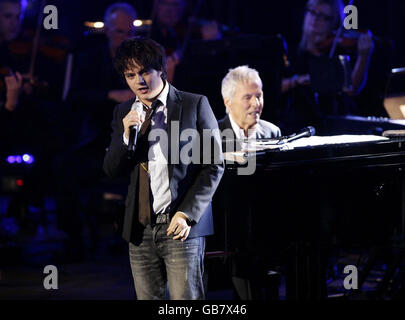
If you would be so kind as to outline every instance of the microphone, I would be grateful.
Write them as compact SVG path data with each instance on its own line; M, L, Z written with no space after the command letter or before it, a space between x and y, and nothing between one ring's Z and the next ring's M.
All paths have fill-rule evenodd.
M131 155L135 151L136 143L139 130L139 125L135 125L130 128L129 139L128 147L128 151ZM135 101L132 105L131 110L136 110L140 116L143 110L143 106L142 103L138 100L139 101Z
M314 136L316 131L314 127L310 126L306 126L308 127L303 128L300 132L296 134L283 139L278 142L277 144L283 144L287 143L306 137Z

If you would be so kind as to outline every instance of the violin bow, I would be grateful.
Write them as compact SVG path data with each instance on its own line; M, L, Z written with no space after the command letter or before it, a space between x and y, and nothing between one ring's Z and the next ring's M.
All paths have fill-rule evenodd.
M188 45L191 39L193 28L195 27L196 23L197 17L200 11L200 9L204 0L198 0L196 7L195 7L189 24L187 30L186 34L180 49L176 50L176 52L179 60L180 62L183 58ZM174 78L175 72L175 68L174 68L171 75L172 81Z
M156 18L157 12L157 8L160 0L155 0L153 6L151 16L152 25L153 24ZM152 27L151 26L148 30L147 34L147 38L150 38L151 36Z
M196 23L195 22L198 15L200 11L200 9L204 0L198 0L196 7L194 9L191 19L191 21L187 29L185 37L181 47L177 52L179 57L179 60L181 60L188 45L189 41L190 41L193 29ZM154 3L151 15L152 24L155 21L157 12L157 8L159 4L160 0L155 0ZM152 28L151 27L148 31L147 37L150 37Z
M191 38L194 26L196 25L197 17L200 11L200 9L204 0L198 0L196 7L195 7L192 15L191 20L186 33L182 46L179 52L179 58L181 61L183 57Z
M44 9L46 4L46 0L42 0L41 2L40 9L37 22L36 30L33 42L33 46L30 63L29 74L30 81L32 82L34 78L34 73L36 61L39 45L40 37L40 33L42 25L42 23L44 15Z
M344 25L344 20L343 20L336 33L335 39L334 40L329 54L329 58L331 58L334 56L337 46L339 39L341 36L343 31ZM354 4L354 0L350 0L348 5L351 6Z

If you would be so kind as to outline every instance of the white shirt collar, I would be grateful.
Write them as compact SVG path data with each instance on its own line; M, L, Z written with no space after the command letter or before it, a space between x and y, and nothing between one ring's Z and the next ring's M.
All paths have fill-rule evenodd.
M236 123L232 117L230 113L229 112L229 117L233 131L234 131L237 139L255 139L256 137L257 128L259 124L258 122L255 127L252 129L250 129L248 130L248 134L247 138L246 136L243 129L240 128Z
M164 82L164 87L160 94L158 95L156 99L160 101L163 105L164 106L168 105L167 104L167 100L169 91L169 85L167 81L165 79ZM136 102L140 101L137 95L135 102ZM148 106L145 107L149 108Z

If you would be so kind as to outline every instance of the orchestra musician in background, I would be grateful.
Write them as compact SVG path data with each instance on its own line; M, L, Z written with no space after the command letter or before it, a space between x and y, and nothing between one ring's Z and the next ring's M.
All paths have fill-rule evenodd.
M25 0L0 0L0 150L0 156L31 154L35 160L29 167L23 166L16 167L24 182L24 190L11 194L8 209L8 214L17 217L21 232L26 231L30 232L40 230L35 228L37 223L45 224L45 216L41 213L41 220L35 220L31 214L31 208L39 208L40 212L45 213L45 195L51 190L53 181L49 172L52 157L61 145L60 140L64 126L60 126L61 104L61 92L65 66L65 56L70 41L64 41L64 47L52 40L58 39L62 41L67 40L57 31L48 33L40 32L43 27L42 22L33 25L23 17L28 17ZM39 8L39 17L42 8Z
M348 97L360 94L366 83L371 58L374 48L374 41L370 31L359 35L356 48L357 54L350 61L355 61L350 76L351 85L339 96L323 96L313 92L310 86L311 82L310 75L311 62L329 54L332 48L335 34L342 25L344 18L344 6L342 0L309 0L307 6L303 24L302 36L298 51L298 55L292 63L293 67L289 77L284 78L282 82L282 93L292 92L293 96L293 109L286 116L287 122L296 116L296 121L289 124L296 129L308 125L321 126L324 115L343 115L356 112L356 108L352 100ZM345 48L338 47L335 54L345 54ZM341 39L337 39L337 44L341 43Z
M166 60L166 66L167 78L169 82L173 81L176 66L181 62L183 52L181 50L185 42L191 39L187 39L188 33L192 39L211 40L220 39L222 36L219 25L216 21L210 20L201 20L197 21L195 17L190 16L187 9L187 0L155 0L155 14L150 37L162 45L165 49L167 57Z
M112 111L115 105L136 97L113 66L113 59L120 44L135 34L135 29L133 22L137 17L137 13L131 4L118 2L112 4L106 9L104 17L105 29L105 39L101 44L78 53L73 73L72 83L67 102L77 119L73 126L79 128L74 144L67 148L54 159L53 168L56 178L58 225L59 229L67 233L69 238L65 245L65 254L60 255L63 261L67 256L72 261L79 261L87 258L93 253L97 245L98 233L94 213L99 195L91 193L93 188L103 176L102 165L105 149L108 145L110 137L109 132ZM84 225L88 225L90 232L90 246L86 245L83 236Z
M53 99L49 94L51 90L43 89L46 87L34 78L28 67L30 63L34 66L36 61L42 63L41 68L37 68L37 72L42 71L41 76L45 75L47 71L44 66L58 70L48 56L38 55L37 59L33 60L33 48L37 49L33 43L33 37L27 37L28 28L22 28L25 9L25 1L19 0L0 0L0 111L2 152L27 152L36 153L37 159L40 155L49 156L53 141L51 132L53 128L49 116L51 112L55 114ZM44 141L43 145L37 144L38 140ZM50 82L49 79L41 79ZM59 74L54 76L60 78Z
M18 117L15 112L21 103L21 97L23 82L22 76L20 72L14 69L14 65L8 49L8 43L16 38L20 32L23 15L23 12L20 0L2 0L0 3L0 67L1 71L0 100L0 154L6 154L12 151L21 140L17 138L18 134Z
M23 9L20 0L8 0L6 1L0 1L0 62L2 68L11 67L9 64L11 63L8 51L6 47L7 43L15 39L20 32L23 15ZM2 105L0 107L4 106L4 109L11 112L15 110L17 106L22 86L22 76L19 71L3 74L4 78L5 89L2 93L1 101Z

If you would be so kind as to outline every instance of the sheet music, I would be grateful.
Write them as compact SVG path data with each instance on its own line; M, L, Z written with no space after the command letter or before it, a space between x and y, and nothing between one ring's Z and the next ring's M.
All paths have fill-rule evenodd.
M304 138L299 139L283 145L277 145L278 140L251 140L246 143L246 148L244 148L244 151L256 151L266 149L273 149L287 146L287 149L293 149L299 147L305 147L327 145L353 143L368 142L389 140L388 138L379 136L371 135L339 135L337 136L315 136Z
M389 138L373 135L339 135L337 136L314 136L300 139L292 142L279 145L276 143L280 140L271 139L265 140L254 140L244 141L242 144L242 150L235 152L228 152L224 153L225 159L229 161L235 161L240 163L244 163L248 154L253 154L260 151L273 149L286 150L291 150L302 147L310 147L330 145L345 144L367 142L387 141Z
M342 144L351 143L372 142L389 140L389 138L384 137L380 136L370 135L341 135L337 136L323 136L325 137L318 136L314 136L297 140L288 144L293 148L302 147L316 146L329 145Z

